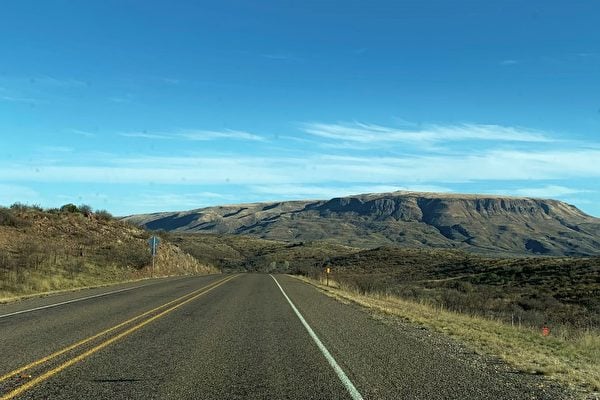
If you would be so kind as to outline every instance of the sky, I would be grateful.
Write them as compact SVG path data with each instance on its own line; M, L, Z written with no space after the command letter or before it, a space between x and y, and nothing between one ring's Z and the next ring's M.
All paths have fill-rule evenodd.
M323 199L352 194L401 190L468 193L554 198L573 204L591 215L600 216L600 2L594 1L298 1L112 1L6 0L0 13L0 206L19 202L54 207L67 203L87 204L117 215L191 209L220 204L298 199Z

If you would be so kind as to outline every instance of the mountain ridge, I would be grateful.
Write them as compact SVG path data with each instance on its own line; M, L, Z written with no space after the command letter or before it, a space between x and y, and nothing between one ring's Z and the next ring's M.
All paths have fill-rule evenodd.
M558 200L511 196L409 192L373 193L334 198L327 200L302 200L224 205L179 212L167 212L129 216L124 219L149 229L196 233L245 234L267 239L289 241L302 241L323 240L351 246L368 248L389 245L412 247L454 248L484 253L523 255L587 256L600 254L600 219L590 216L574 206Z

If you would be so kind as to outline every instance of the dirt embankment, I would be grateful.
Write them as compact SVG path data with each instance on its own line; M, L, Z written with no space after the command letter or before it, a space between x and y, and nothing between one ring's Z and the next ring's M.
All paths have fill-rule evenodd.
M203 264L176 246L165 240L161 242L155 262L155 269L151 269L152 259L147 241L151 234L136 226L104 216L74 212L49 212L32 209L17 210L1 208L0 215L0 299L34 293L96 285L146 277L151 275L160 276L182 274L205 274L219 272L214 266Z

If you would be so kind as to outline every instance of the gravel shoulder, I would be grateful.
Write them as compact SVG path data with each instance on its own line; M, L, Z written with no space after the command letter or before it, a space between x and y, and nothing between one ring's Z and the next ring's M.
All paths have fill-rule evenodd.
M339 362L346 366L357 387L361 388L365 398L392 399L399 398L412 399L574 399L578 396L566 388L541 376L521 373L499 360L478 354L459 342L444 335L404 321L400 318L385 314L348 302L342 302L324 294L315 287L289 276L278 276L290 297Z

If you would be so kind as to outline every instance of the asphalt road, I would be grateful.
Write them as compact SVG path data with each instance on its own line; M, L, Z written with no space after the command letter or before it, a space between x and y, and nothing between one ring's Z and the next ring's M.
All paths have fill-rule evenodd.
M279 399L563 399L569 397L566 392L539 377L519 374L492 360L485 360L446 338L407 324L375 317L357 306L340 303L307 284L285 275L239 274L157 280L28 300L0 306L0 399Z

